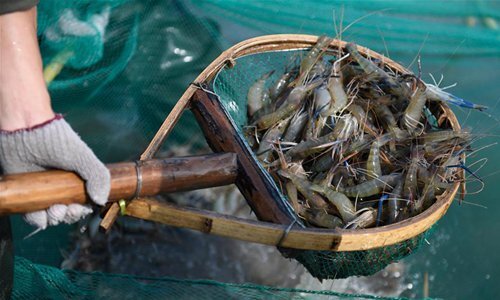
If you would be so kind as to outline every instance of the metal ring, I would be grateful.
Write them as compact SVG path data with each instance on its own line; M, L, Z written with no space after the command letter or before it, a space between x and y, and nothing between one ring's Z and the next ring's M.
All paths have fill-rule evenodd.
M143 181L141 169L142 163L142 161L135 161L135 166L137 178L137 182L136 189L135 193L134 198L138 198L140 195L142 189Z
M280 239L277 244L278 248L279 246L280 248L283 241L291 230L293 226L298 222L296 221L298 220L294 219L285 230L282 235Z

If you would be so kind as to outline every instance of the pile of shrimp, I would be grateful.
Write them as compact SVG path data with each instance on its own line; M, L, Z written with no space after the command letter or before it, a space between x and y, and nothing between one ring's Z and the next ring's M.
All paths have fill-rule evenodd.
M265 73L250 86L247 97L249 125L245 129L246 138L260 162L270 173L295 211L309 226L352 229L387 225L417 215L432 205L441 194L462 178L461 165L464 151L470 150L471 136L467 131L454 131L438 102L461 102L462 106L479 109L485 108L453 96L411 74L399 74L379 61L365 57L359 53L356 44L348 43L344 49L329 49L330 38L322 36L312 48L292 67L272 81L268 82L275 71Z

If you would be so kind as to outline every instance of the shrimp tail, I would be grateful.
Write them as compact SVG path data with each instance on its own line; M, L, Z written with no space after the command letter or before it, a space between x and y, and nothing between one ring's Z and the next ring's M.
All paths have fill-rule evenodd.
M476 104L466 100L453 95L449 93L444 91L438 87L432 84L426 84L427 88L427 96L430 100L439 101L443 101L457 106L471 109L475 109L481 111L487 110L488 108L487 106Z

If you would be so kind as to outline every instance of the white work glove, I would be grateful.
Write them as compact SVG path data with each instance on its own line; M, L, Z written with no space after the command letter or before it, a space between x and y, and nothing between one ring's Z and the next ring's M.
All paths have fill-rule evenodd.
M10 132L0 131L0 165L4 174L11 174L41 171L48 169L59 169L76 172L80 177L86 181L86 190L91 199L98 205L104 205L107 201L110 189L110 174L108 170L92 151L79 137L61 115L57 115L54 119L45 123L32 128ZM70 224L78 221L92 212L90 205L70 204L71 205L56 204L45 210L28 213L24 215L25 221L41 230L50 225L56 225L60 223Z

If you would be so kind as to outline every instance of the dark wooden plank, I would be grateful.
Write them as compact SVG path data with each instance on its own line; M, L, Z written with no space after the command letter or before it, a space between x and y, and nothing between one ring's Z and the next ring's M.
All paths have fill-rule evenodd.
M228 117L224 111L220 102L213 96L209 96L200 89L194 95L191 102L191 108L202 130L209 145L214 152L233 152L238 154L238 160L239 170L236 184L259 219L263 221L284 224L291 224L295 219L288 213L286 208L283 204L275 200L280 197L279 191L272 187L266 178L262 170L258 167L258 163L254 160L238 134L231 124Z

